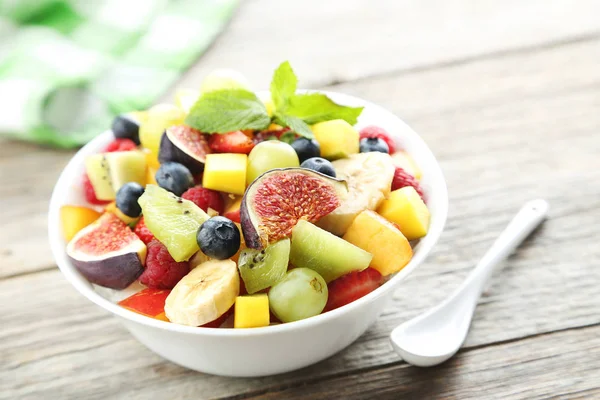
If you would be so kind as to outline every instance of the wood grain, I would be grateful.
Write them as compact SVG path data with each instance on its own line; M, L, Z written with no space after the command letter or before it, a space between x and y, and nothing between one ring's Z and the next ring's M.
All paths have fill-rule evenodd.
M254 396L243 396L249 399L305 399L309 392L311 399L430 399L434 398L447 399L484 398L489 399L591 399L600 397L600 377L597 372L600 368L600 325L587 328L554 333L515 342L502 343L491 346L461 352L454 358L438 367L424 369L414 368L402 363L395 363L384 368L345 375L326 380L307 381L292 387L258 393Z
M344 0L343 5L335 1L310 0L296 1L255 0L250 2L244 2L229 27L202 61L185 75L178 85L197 87L207 72L218 67L235 67L243 71L257 89L268 88L272 71L282 60L290 60L299 74L301 86L310 88L412 69L418 69L486 55L594 36L600 34L600 22L597 17L600 5L596 0L551 0L468 1L462 0L379 0L375 2L364 0Z
M426 389L432 380L438 383L439 398L481 398L478 386L498 389L500 394L519 396L494 375L516 380L517 390L531 389L534 397L545 394L543 386L564 390L542 367L543 361L537 359L544 349L528 345L556 335L549 347L563 354L562 344L592 357L598 349L587 346L589 335L599 336L596 327L577 336L573 333L549 333L597 324L598 286L600 279L600 248L595 242L600 233L600 160L597 156L600 149L600 71L597 67L600 41L590 41L430 70L375 78L334 87L378 102L403 117L425 138L439 158L447 178L451 199L449 223L437 247L427 262L408 278L375 326L347 350L311 368L281 376L257 379L228 379L194 373L165 362L139 345L118 323L75 292L56 270L0 280L0 304L6 305L0 316L0 355L0 398L115 398L180 397L209 398L264 393L268 391L292 396L303 382L315 382L315 393L325 393L329 376L336 386L345 384L344 377L370 376L380 370L382 374L374 377L383 396L397 377L396 387L410 395ZM466 345L470 350L432 378L399 363L386 339L392 327L443 299L463 278L522 202L534 197L546 197L552 205L551 216L535 237L530 239L495 280L495 284L479 306ZM579 381L569 376L575 388L597 388L600 384L592 379ZM575 368L593 368L583 374L592 374L597 367L588 359L579 367L565 354L560 356ZM511 356L510 348L515 355L503 370L501 361ZM420 382L413 393L409 382ZM278 393L290 386L291 392ZM526 382L526 371L533 376Z

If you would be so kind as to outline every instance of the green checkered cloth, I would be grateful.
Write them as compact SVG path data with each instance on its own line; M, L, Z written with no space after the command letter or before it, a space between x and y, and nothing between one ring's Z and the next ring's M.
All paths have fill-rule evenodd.
M238 0L0 0L0 133L21 139L63 147L74 147L85 143L107 128L115 115L133 110L145 109L155 101L199 55L205 51L229 19Z

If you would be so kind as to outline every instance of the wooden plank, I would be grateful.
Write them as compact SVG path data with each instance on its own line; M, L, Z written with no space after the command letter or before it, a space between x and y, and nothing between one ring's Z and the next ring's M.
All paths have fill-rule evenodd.
M462 352L455 358L438 367L425 369L414 368L402 363L395 363L385 368L344 375L332 379L303 382L299 385L265 393L260 391L254 396L243 397L250 399L330 399L334 398L347 399L495 399L589 399L600 397L600 381L598 373L600 366L600 325L587 328L554 333L515 342L504 343Z
M31 272L50 267L54 264L47 237L47 212L53 187L60 173L75 152L71 150L60 150L44 148L33 144L0 139L0 218L2 222L0 232L0 254L3 263L0 269L0 278L17 274Z
M597 283L599 275L600 250L592 240L600 233L597 221L587 216L600 208L599 142L597 132L600 127L598 71L595 67L598 43L585 43L574 46L478 62L439 70L362 82L343 90L369 95L399 114L408 103L414 112L405 115L439 155L451 192L451 211L448 228L431 258L406 281L378 323L354 345L337 356L303 371L271 378L240 380L205 376L176 367L145 350L113 320L74 292L56 270L0 281L0 303L6 305L0 319L3 329L0 335L0 392L8 397L99 398L185 395L213 397L239 394L309 380L397 362L386 339L392 326L435 304L457 285L523 201L535 196L547 197L553 206L551 217L538 236L530 240L496 280L496 285L479 307L467 347L478 346L597 323ZM553 62L566 59L576 60L558 84L549 73L545 86L539 76ZM451 108L452 103L419 94L439 90L439 82L447 82L446 96L455 97L461 109ZM498 81L510 77L510 91ZM419 88L415 93L404 89Z
M300 77L301 87L320 87L325 85L411 69L417 69L485 55L589 37L600 33L599 2L592 0L564 0L492 1L476 2L460 0L389 0L385 1L347 0L342 3L313 0L286 2L267 0L256 0L251 2L244 2L228 28L202 60L189 71L178 85L198 87L203 77L214 68L223 67L236 68L243 72L258 89L267 88L273 69L284 60L290 60Z

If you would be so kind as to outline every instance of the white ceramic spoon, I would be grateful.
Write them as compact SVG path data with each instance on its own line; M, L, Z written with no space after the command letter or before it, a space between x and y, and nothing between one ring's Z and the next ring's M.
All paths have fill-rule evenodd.
M460 287L448 298L436 307L398 326L391 332L390 339L395 351L407 362L414 365L424 367L437 365L451 358L461 347L466 337L477 302L496 266L510 255L527 236L542 222L547 214L549 206L545 200L537 199L525 204L494 243Z

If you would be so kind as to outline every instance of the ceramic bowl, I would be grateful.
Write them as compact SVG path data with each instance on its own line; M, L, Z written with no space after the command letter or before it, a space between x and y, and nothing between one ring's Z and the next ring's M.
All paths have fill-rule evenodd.
M379 106L361 99L340 93L324 92L340 104L365 107L357 123L358 128L372 124L380 125L393 135L397 146L406 150L415 160L422 171L422 182L431 214L431 221L429 233L414 247L414 255L409 264L378 289L350 304L332 311L300 321L260 328L244 329L203 328L184 326L153 319L130 311L115 304L116 294L91 284L81 275L67 257L65 251L66 244L62 237L59 210L62 205L69 204L86 205L80 185L86 156L100 152L113 139L111 131L104 132L81 149L68 164L62 173L54 189L49 210L49 235L51 248L57 264L68 281L84 296L95 304L119 318L132 335L148 348L166 359L187 368L207 373L226 376L249 377L283 373L311 365L329 357L348 346L358 338L375 322L405 278L423 262L434 246L443 230L446 220L448 205L447 189L441 169L433 154L420 136L396 116ZM114 362L119 362L117 353Z

